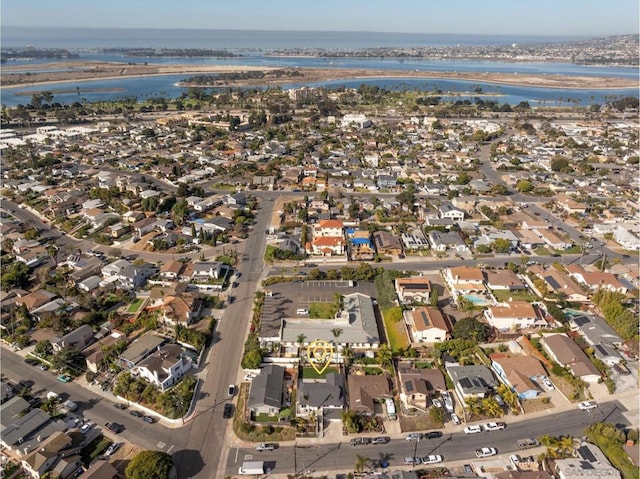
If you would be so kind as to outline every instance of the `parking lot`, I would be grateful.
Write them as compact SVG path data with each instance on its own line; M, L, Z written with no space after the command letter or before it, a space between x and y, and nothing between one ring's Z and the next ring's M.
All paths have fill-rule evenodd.
M352 282L353 286L349 286L349 281L301 281L303 282L274 284L269 287L274 297L281 298L278 310L285 317L297 317L296 313L297 309L307 309L311 303L318 302L334 302L336 293L343 295L351 294L358 292L375 298L377 295L376 289L374 284L370 282Z

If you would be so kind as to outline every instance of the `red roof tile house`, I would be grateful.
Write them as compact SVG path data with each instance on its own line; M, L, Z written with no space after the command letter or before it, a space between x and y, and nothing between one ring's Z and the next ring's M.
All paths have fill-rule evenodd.
M166 324L174 326L178 324L185 326L190 324L198 318L202 310L202 301L194 296L185 294L186 295L167 296L161 308L162 314L160 321Z
M599 289L602 289L619 292L626 295L629 291L629 288L620 281L618 279L614 274L605 272L595 271L588 271L578 265L568 265L566 268L570 277L587 286L590 290L595 292Z

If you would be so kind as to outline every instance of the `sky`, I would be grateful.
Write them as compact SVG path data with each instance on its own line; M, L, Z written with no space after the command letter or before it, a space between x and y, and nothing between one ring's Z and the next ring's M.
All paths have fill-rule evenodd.
M640 8L638 0L291 0L80 0L2 0L0 10L0 26L9 26L119 28L168 28L193 29L355 31L418 33L502 34L570 36L601 36L639 33Z

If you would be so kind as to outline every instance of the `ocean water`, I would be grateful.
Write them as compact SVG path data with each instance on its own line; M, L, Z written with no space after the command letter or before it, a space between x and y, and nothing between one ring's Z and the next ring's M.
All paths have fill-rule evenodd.
M535 44L583 39L588 37L514 35L432 34L363 32L289 31L243 30L165 29L103 29L71 28L41 28L4 26L0 34L3 48L14 47L58 48L77 49L138 47L163 48L259 49L308 48L321 48L342 50L360 48L391 47L477 45L486 45Z

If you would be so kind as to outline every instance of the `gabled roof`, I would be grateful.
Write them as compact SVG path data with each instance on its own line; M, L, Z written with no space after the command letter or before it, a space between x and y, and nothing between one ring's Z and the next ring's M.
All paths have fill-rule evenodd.
M265 406L273 407L278 409L282 407L282 400L284 380L284 368L277 365L268 365L263 368L258 376L252 380L250 391L249 399L247 404L249 408L257 408Z

